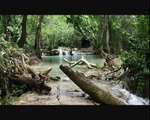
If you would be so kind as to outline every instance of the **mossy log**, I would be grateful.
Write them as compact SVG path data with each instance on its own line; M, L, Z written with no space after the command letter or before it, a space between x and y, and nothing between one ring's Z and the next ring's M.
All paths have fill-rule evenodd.
M100 103L104 102L102 103L113 105L124 105L128 104L117 97L113 96L112 94L105 90L101 88L100 88L91 82L89 82L91 81L82 74L77 71L72 70L70 67L66 66L60 65L60 69L76 84L78 86L86 93L89 94L90 97L95 101Z

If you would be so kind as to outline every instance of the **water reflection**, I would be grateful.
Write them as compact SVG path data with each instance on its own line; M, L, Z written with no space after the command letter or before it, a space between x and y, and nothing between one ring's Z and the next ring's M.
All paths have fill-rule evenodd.
M44 68L48 67L47 68L49 67L47 66L52 67L52 72L51 70L50 75L55 76L65 77L66 76L59 68L59 67L61 64L66 65L68 65L68 63L66 63L63 59L65 58L70 61L75 61L79 60L82 56L82 55L72 55L74 56L67 55L63 56L65 55L61 55L57 56L42 56L42 58L43 64L41 69ZM97 64L101 64L102 62L101 63L102 59L101 60L100 55L83 55L86 60L87 59L89 62ZM73 68L73 69L83 73L88 71L88 68L85 66L78 65Z
M58 64L59 65L64 63L66 61L62 60L65 58L69 60L70 61L75 61L79 60L82 56L90 62L92 62L96 64L99 64L100 62L100 58L101 60L100 55L72 55L74 56L66 55L60 55L58 56L42 56L42 61L45 62L49 62L51 64Z

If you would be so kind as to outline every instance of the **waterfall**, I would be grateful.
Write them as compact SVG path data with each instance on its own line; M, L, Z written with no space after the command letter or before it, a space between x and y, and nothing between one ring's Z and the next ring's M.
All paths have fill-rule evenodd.
M63 55L63 51L62 48L57 49L59 50L59 55L62 56Z
M69 55L69 51L64 51L65 53L65 55Z
M113 83L112 88L111 86L111 91L110 91L113 95L118 97L125 101L126 102L130 105L149 105L149 99L147 98L143 98L138 96L134 94L133 94L124 88L123 89L123 84L121 83Z
M119 96L120 98L124 100L130 105L149 105L149 99L147 98L143 98L133 94L124 88L123 88L122 84L116 84L111 88L114 90L120 92L121 96Z
M122 83L123 82L117 83L115 82L117 81L113 81L109 82L111 81L99 80L93 80L95 79L91 80L92 83L93 81L93 83L101 88L102 88L111 93L112 95L117 97L121 99L127 103L129 104L127 105L149 105L149 99L147 98L143 98L132 93L125 89Z
M61 50L58 51L60 52L59 55L63 55L63 51Z

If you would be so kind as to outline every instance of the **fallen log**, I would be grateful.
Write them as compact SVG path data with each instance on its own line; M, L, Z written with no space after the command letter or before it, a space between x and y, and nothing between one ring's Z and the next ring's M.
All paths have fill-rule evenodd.
M90 80L88 79L82 74L76 71L73 71L70 67L66 66L60 65L60 68L72 81L82 89L85 93L89 94L90 97L95 101L100 103L102 102L106 104L115 105L124 105L128 104L117 97L113 96L112 94L105 90L101 88L100 88L94 84L90 82Z
M40 80L42 79L28 77L24 75L15 75L6 71L4 71L4 70L0 68L0 76L6 78L8 78L8 81L16 85L24 85L24 83L27 87L34 88L41 91L42 93L42 90L49 92L51 91L51 87L46 85L44 81Z
M22 75L12 76L13 75L9 76L11 75L8 76L9 80L10 81L15 84L17 84L24 85L24 84L31 88L33 88L37 89L41 91L44 90L50 92L51 91L51 87L46 85L44 82L43 80L42 82L42 80L29 77L27 77Z
M96 64L88 62L82 55L81 59L80 59L77 61L70 61L64 58L64 61L68 63L71 68L72 68L77 65L85 64L89 69L96 68Z
M68 63L69 65L70 67L72 63L73 65L75 61L70 61L65 58L64 57L64 61Z
M51 87L47 85L46 84L46 80L49 79L50 79L48 75L52 68L49 69L43 72L36 72L27 64L26 63L25 59L27 59L25 55L23 54L21 55L18 56L20 57L14 58L13 59L13 55L10 60L12 62L6 68L2 65L0 65L0 88L2 85L2 90L0 90L0 97L2 97L3 101L8 95L13 96L19 95L19 96L25 92L33 90L33 91L36 90L36 92L45 93L49 94L51 90ZM57 81L56 78L55 81Z

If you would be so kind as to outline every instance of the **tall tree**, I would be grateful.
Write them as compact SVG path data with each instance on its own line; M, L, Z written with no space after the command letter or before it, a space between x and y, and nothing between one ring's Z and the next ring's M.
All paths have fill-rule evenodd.
M22 32L21 37L18 42L18 46L22 48L26 42L26 33L27 35L26 31L26 27L27 19L27 15L23 15L22 21L21 25L22 23Z
M109 42L110 38L110 34L109 30L110 32L109 27L109 16L108 15L105 17L106 21L106 47L109 53L110 53L110 47Z
M110 22L109 17L111 16L107 15L102 15L101 18L102 16L102 21L99 22L102 22L101 28L100 33L101 31L100 38L101 42L99 43L102 45L105 47L107 47L105 48L109 51L107 52L110 52L110 47L109 43L110 37Z
M7 32L8 18L8 15L3 15L3 18L4 30L5 35Z
M8 26L9 20L10 22L11 16L9 15L3 15L3 28L5 36L5 40L7 40L8 42L10 35L10 33L7 28Z
M41 37L42 39L41 32L41 26L43 21L44 15L40 15L39 18L39 22L36 29L35 41L35 45L34 48L38 50L42 49L41 48Z

